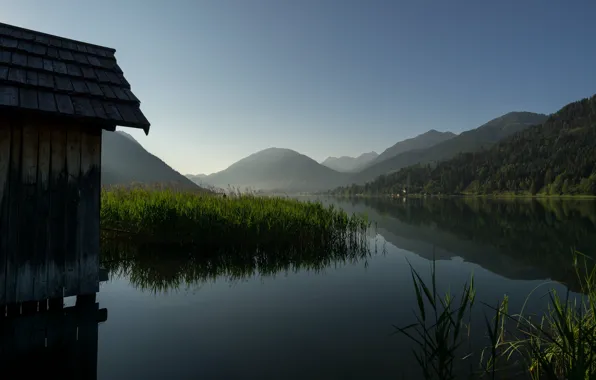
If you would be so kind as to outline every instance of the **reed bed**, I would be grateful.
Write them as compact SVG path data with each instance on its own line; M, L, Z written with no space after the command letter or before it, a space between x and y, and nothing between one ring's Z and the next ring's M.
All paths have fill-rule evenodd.
M110 232L116 237L155 243L170 243L200 246L203 250L250 251L257 249L275 250L286 249L293 250L318 249L325 250L334 249L343 244L359 244L370 225L365 216L350 215L332 206L327 207L318 202L306 202L280 197L263 197L247 194L233 194L227 195L178 191L163 189L129 188L102 189L101 206L101 229Z
M473 277L463 288L458 298L450 293L441 296L436 289L436 274L434 264L431 271L431 283L427 284L415 269L411 268L412 278L417 300L416 322L405 327L395 326L397 333L404 335L414 343L413 354L421 370L423 379L445 380L486 378L490 379L579 380L596 379L596 268L591 260L577 252L572 261L581 286L581 295L574 297L568 292L565 296L552 289L548 294L548 305L542 315L526 315L523 310L515 314L510 312L508 298L504 297L497 305L482 304L489 312L484 321L487 339L486 347L478 355L466 349L466 342L470 337L471 311L475 304L475 291ZM456 369L455 363L461 370L463 361L468 361L470 370L465 374Z

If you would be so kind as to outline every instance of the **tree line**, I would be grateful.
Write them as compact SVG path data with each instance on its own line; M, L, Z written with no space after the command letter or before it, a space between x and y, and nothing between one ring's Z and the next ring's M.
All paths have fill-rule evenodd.
M364 185L353 185L334 189L332 193L346 195L369 194L401 194L405 189L408 193L429 194L501 194L505 193L531 195L541 194L548 195L596 195L596 95L591 97L569 104L556 113L551 115L545 123L524 130L501 141L490 149L472 153L461 153L452 159L432 164L420 164L401 169L397 172L383 175Z

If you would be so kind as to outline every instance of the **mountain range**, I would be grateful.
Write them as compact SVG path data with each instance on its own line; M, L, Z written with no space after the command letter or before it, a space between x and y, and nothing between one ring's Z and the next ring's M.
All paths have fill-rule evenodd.
M206 176L188 176L197 184L223 188L230 187L251 188L256 190L286 192L307 192L322 191L351 184L363 184L376 178L381 175L390 173L411 165L422 163L434 163L451 158L460 153L480 151L491 147L502 139L533 125L542 123L547 119L546 115L527 112L511 112L488 122L476 128L457 135L451 132L442 132L432 129L415 137L401 141L388 148L376 157L374 152L364 154L357 157L328 158L320 164L313 160L297 152L287 149L270 148L256 153L239 161L223 171Z
M199 174L183 176L157 157L148 152L131 136L123 132L104 133L102 156L102 185L126 185L131 183L166 184L179 188L196 189L204 187L251 189L257 191L285 193L327 191L335 188L335 193L391 193L405 186L411 186L410 191L430 193L467 193L482 194L498 192L515 192L555 194L596 194L596 172L592 173L596 159L596 99L592 97L566 106L550 116L528 112L511 112L496 118L476 128L457 134L432 129L415 137L400 141L378 155L374 152L365 153L357 157L329 157L321 163L290 149L270 148L251 154L221 171L210 175Z
M329 157L320 163L322 165L339 172L355 172L360 170L368 164L376 159L379 155L374 151L372 152L364 153L357 157L342 156L340 157Z
M549 116L543 123L527 128L514 127L518 132L506 137L488 149L460 153L448 160L441 161L435 166L421 164L410 166L398 172L380 177L364 186L351 186L346 189L338 189L337 192L360 193L394 193L406 187L409 192L436 194L490 194L499 193L565 195L596 195L596 95L567 105L557 112Z

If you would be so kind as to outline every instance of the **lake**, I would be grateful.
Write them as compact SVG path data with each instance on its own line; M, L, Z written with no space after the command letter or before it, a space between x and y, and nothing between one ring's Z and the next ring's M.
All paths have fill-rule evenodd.
M108 310L108 319L99 325L97 357L97 379L104 379L379 379L412 378L418 374L410 342L403 336L394 334L394 325L404 326L414 322L415 297L408 263L427 276L433 257L436 261L439 290L457 292L473 273L479 301L494 305L507 294L510 300L510 310L519 311L527 296L536 288L526 307L528 312L539 311L546 303L544 296L550 286L564 292L567 286L573 291L580 290L571 263L572 247L593 256L596 245L596 203L589 201L486 200L482 199L337 200L321 199L326 203L333 203L349 212L366 212L373 223L369 239L371 254L326 259L324 253L317 257L291 258L245 255L241 258L192 259L179 252L170 253L159 247L140 247L135 254L106 253L104 266L110 269L110 280L101 284L97 299L100 307ZM481 307L474 312L473 345L480 346L485 338L483 314L491 311Z

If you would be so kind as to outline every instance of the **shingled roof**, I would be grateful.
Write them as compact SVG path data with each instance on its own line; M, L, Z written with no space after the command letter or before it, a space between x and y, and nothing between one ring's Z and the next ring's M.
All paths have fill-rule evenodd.
M131 91L131 87L117 63L114 49L99 46L50 35L0 23L0 108L31 112L73 118L95 123L108 128L119 126L140 128L147 133L151 125L140 110L140 101Z

